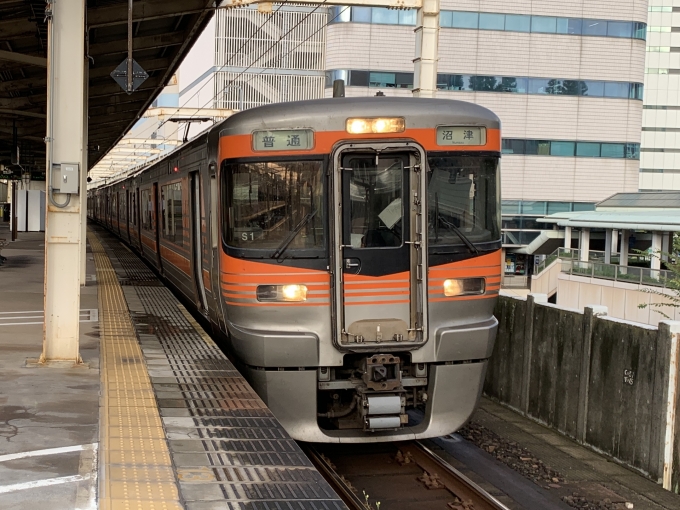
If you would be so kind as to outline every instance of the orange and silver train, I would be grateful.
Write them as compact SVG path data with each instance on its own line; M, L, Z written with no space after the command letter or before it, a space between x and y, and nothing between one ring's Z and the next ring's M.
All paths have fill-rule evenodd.
M88 214L128 243L207 319L242 372L294 439L316 442L370 442L442 436L464 425L478 402L498 326L492 312L500 289L501 261L499 160L501 153L500 120L491 111L471 103L436 99L374 97L328 99L269 105L238 113L139 172L89 191Z

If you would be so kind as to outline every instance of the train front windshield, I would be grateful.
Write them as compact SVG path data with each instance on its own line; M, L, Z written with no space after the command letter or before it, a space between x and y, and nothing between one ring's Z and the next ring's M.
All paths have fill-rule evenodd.
M260 256L271 256L284 249L287 254L305 255L300 251L324 249L324 184L323 161L306 161L254 162L225 165L228 195L227 200L229 209L226 238L229 246L246 250L266 250L259 252Z
M474 244L498 241L500 238L498 157L450 156L434 156L430 154L428 161L430 169L428 188L428 239L430 248L435 250L441 246Z

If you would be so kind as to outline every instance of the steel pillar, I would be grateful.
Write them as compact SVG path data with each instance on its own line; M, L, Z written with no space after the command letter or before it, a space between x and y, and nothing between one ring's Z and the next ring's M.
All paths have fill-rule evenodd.
M56 2L48 3L49 21L48 25L47 158L47 199L45 230L44 327L43 351L39 362L61 361L80 362L79 347L79 323L81 260L81 204L84 200L85 190L81 188L79 194L51 193L52 188L60 189L61 183L53 182L52 168L54 164L81 164L80 172L86 171L82 166L85 135L84 88L85 0L63 0Z
M423 0L422 7L417 10L416 32L416 55L414 61L414 84L413 95L417 97L435 97L437 88L437 73L439 30L440 0Z

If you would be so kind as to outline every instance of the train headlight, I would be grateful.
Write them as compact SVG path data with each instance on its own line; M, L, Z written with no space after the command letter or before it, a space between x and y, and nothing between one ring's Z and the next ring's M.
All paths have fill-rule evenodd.
M261 285L257 287L257 297L258 301L300 302L306 301L308 288L304 285L291 284L289 285Z
M484 278L467 278L465 279L448 279L444 281L443 287L445 296L452 297L470 295L480 295L485 293L485 282Z
M394 133L403 132L405 129L405 122L404 118L398 117L396 118L349 118L346 122L346 132L353 134L382 133Z

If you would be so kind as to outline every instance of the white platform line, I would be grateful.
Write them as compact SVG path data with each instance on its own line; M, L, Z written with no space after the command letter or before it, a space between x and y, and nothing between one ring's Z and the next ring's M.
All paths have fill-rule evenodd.
M30 457L41 456L80 451L88 449L93 449L97 448L97 443L92 444L78 445L53 448L10 454L0 456L0 462L10 461L13 460Z
M97 510L97 483L98 461L98 443L93 443L91 451L84 450L80 456L79 474L87 479L87 483L78 483L75 510Z
M35 488L74 482L78 482L89 478L89 475L81 476L83 475L73 475L75 476L70 476L48 479L35 481L3 486L0 486L0 494Z

